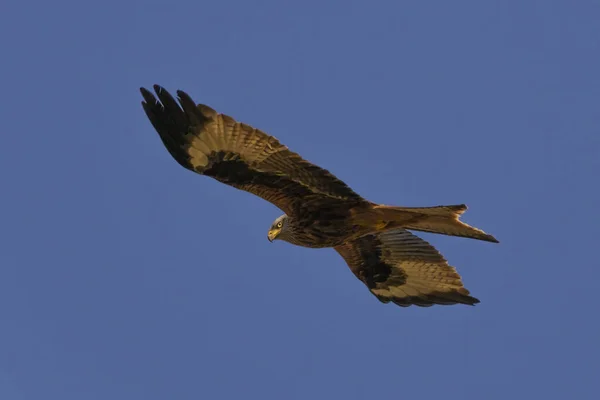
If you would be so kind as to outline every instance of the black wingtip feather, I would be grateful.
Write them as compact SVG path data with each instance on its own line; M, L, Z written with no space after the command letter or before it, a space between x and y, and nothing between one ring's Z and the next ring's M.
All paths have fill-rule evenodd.
M434 293L428 294L423 297L417 297L413 296L405 298L401 298L377 296L378 299L383 303L387 303L391 302L398 306L405 307L415 306L422 307L430 307L434 305L452 305L461 304L469 306L473 306L481 302L480 300L474 297L456 292L452 292L444 293L440 292L438 293Z
M206 122L207 118L202 114L197 105L189 95L185 92L181 90L177 90L177 94L179 102L190 121L194 125L200 126Z
M149 120L159 135L163 143L169 152L178 163L188 169L187 156L181 147L185 143L184 136L187 131L189 126L189 122L184 112L175 99L164 89L160 86L155 84L153 87L156 93L156 96L148 89L141 87L140 91L144 99L141 104Z
M150 91L143 87L140 87L140 91L144 99L144 102L142 102L143 104L146 103L152 104L153 103L157 103L157 101L155 97Z
M175 99L168 91L158 87L156 91L158 97L165 108L172 112L180 112L181 108Z

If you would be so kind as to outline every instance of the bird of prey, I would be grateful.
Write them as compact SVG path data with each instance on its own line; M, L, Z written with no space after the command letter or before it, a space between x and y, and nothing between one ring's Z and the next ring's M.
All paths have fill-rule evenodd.
M377 204L363 198L330 172L311 163L279 142L276 138L202 104L196 104L188 94L177 90L178 103L162 86L154 85L156 95L141 87L143 109L171 156L184 168L261 197L281 209L285 214L275 220L268 231L268 241L283 240L295 245L311 248L335 248L358 279L383 303L391 302L403 307L461 304L472 305L480 302L463 285L460 275L432 245L408 231L413 230L470 238L498 243L494 237L459 220L460 215L468 208L464 204L432 207L402 207Z

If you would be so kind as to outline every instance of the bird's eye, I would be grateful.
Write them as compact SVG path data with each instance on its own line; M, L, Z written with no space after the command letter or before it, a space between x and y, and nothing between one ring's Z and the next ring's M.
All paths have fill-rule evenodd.
M280 228L282 227L282 222L278 222L277 227Z

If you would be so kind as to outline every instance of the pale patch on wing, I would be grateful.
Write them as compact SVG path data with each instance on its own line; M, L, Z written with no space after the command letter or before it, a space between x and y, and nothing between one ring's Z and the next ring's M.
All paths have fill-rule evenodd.
M287 150L286 146L280 144L277 139L265 133L246 124L238 122L227 115L212 113L210 117L199 132L190 132L188 148L183 148L191 156L191 163L195 168L197 172L202 173L202 167L207 166L210 155L214 152L234 153L251 166L256 167L268 157L279 151ZM209 107L202 106L201 110Z
M210 150L204 151L198 148L189 146L191 147L187 149L190 158L189 161L192 167L196 170L200 170L208 165L208 154L210 154ZM209 148L206 146L207 150Z

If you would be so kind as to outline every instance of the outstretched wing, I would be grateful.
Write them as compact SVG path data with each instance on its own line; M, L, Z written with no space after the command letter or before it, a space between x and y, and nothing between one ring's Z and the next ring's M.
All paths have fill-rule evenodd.
M479 300L469 295L469 291L464 287L460 276L456 271L433 246L402 228L364 236L335 248L345 260L354 274L362 281L379 300L385 303L391 302L404 307L414 305L426 307L436 304L449 305L458 303L472 305L479 303Z
M221 182L254 194L272 203L289 215L296 213L315 212L324 206L328 208L346 204L367 202L344 183L329 172L307 161L280 143L276 138L250 126L236 121L231 117L218 113L208 106L196 103L183 91L177 91L179 103L162 87L153 85L159 100L149 91L143 88L140 89L144 99L142 105L147 115L169 152L178 163L189 170L217 179Z

